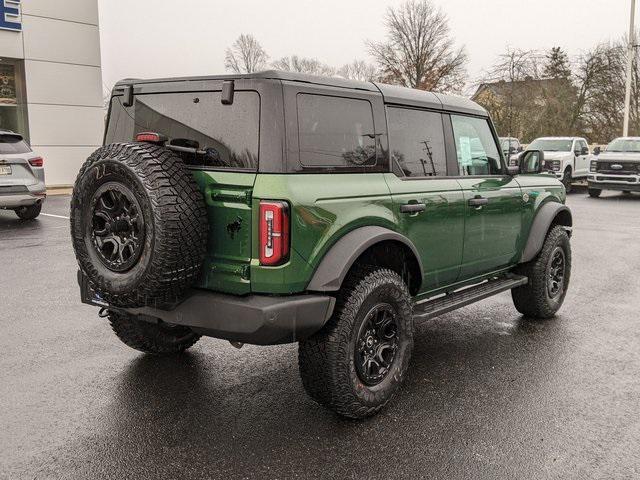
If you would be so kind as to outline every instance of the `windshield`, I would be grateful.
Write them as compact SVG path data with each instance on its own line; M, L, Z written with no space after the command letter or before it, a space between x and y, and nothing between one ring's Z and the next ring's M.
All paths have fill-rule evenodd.
M550 139L537 139L528 146L529 150L557 151L567 152L571 150L572 140Z
M619 138L614 140L606 146L606 151L611 152L629 152L640 153L640 138L627 139Z

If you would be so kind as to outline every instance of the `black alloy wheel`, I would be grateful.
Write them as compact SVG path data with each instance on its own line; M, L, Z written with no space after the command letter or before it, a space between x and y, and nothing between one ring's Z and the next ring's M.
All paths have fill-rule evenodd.
M383 303L375 306L370 310L361 326L355 348L355 362L357 373L362 382L370 386L379 384L385 377L390 370L395 359L398 346L398 328L395 311L390 304Z
M547 279L547 292L550 298L554 299L563 293L564 289L565 267L566 264L564 251L561 246L557 246L552 253L549 261Z
M130 269L138 260L143 250L145 229L144 220L139 202L129 188L117 182L107 182L97 189L92 198L91 203L92 220L91 229L92 244L102 263L110 270L116 272L124 272Z

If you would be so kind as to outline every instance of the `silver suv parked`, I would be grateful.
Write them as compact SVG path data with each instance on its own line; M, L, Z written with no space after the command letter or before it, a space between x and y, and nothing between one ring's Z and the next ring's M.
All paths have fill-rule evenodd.
M5 130L0 130L0 209L7 209L14 210L18 217L24 220L31 220L37 217L40 213L42 205L46 197L45 178L42 158L34 153L21 135Z

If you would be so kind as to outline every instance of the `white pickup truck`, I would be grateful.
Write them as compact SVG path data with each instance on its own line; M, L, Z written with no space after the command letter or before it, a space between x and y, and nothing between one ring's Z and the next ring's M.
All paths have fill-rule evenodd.
M601 154L598 146L594 151L594 158L591 162L591 172L588 179L588 192L591 197L598 197L603 190L621 191L628 194L632 192L640 192L640 137L620 137L610 143Z
M542 150L544 154L545 163L550 166L554 173L564 184L567 192L571 191L572 182L577 179L585 179L589 176L590 164L592 157L586 139L579 137L540 137L527 146L527 150Z

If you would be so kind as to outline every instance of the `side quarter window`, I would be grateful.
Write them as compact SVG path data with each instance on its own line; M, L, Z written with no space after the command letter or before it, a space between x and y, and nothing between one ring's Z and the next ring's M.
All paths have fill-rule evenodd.
M303 167L368 167L375 166L377 162L377 145L371 103L367 100L311 94L297 94L298 131L300 162Z
M487 119L457 115L451 115L457 157L460 175L465 176L492 175L498 175L503 173L500 154Z
M423 177L446 176L446 163L442 116L440 113L395 107L388 107L387 112L391 161L408 177Z

